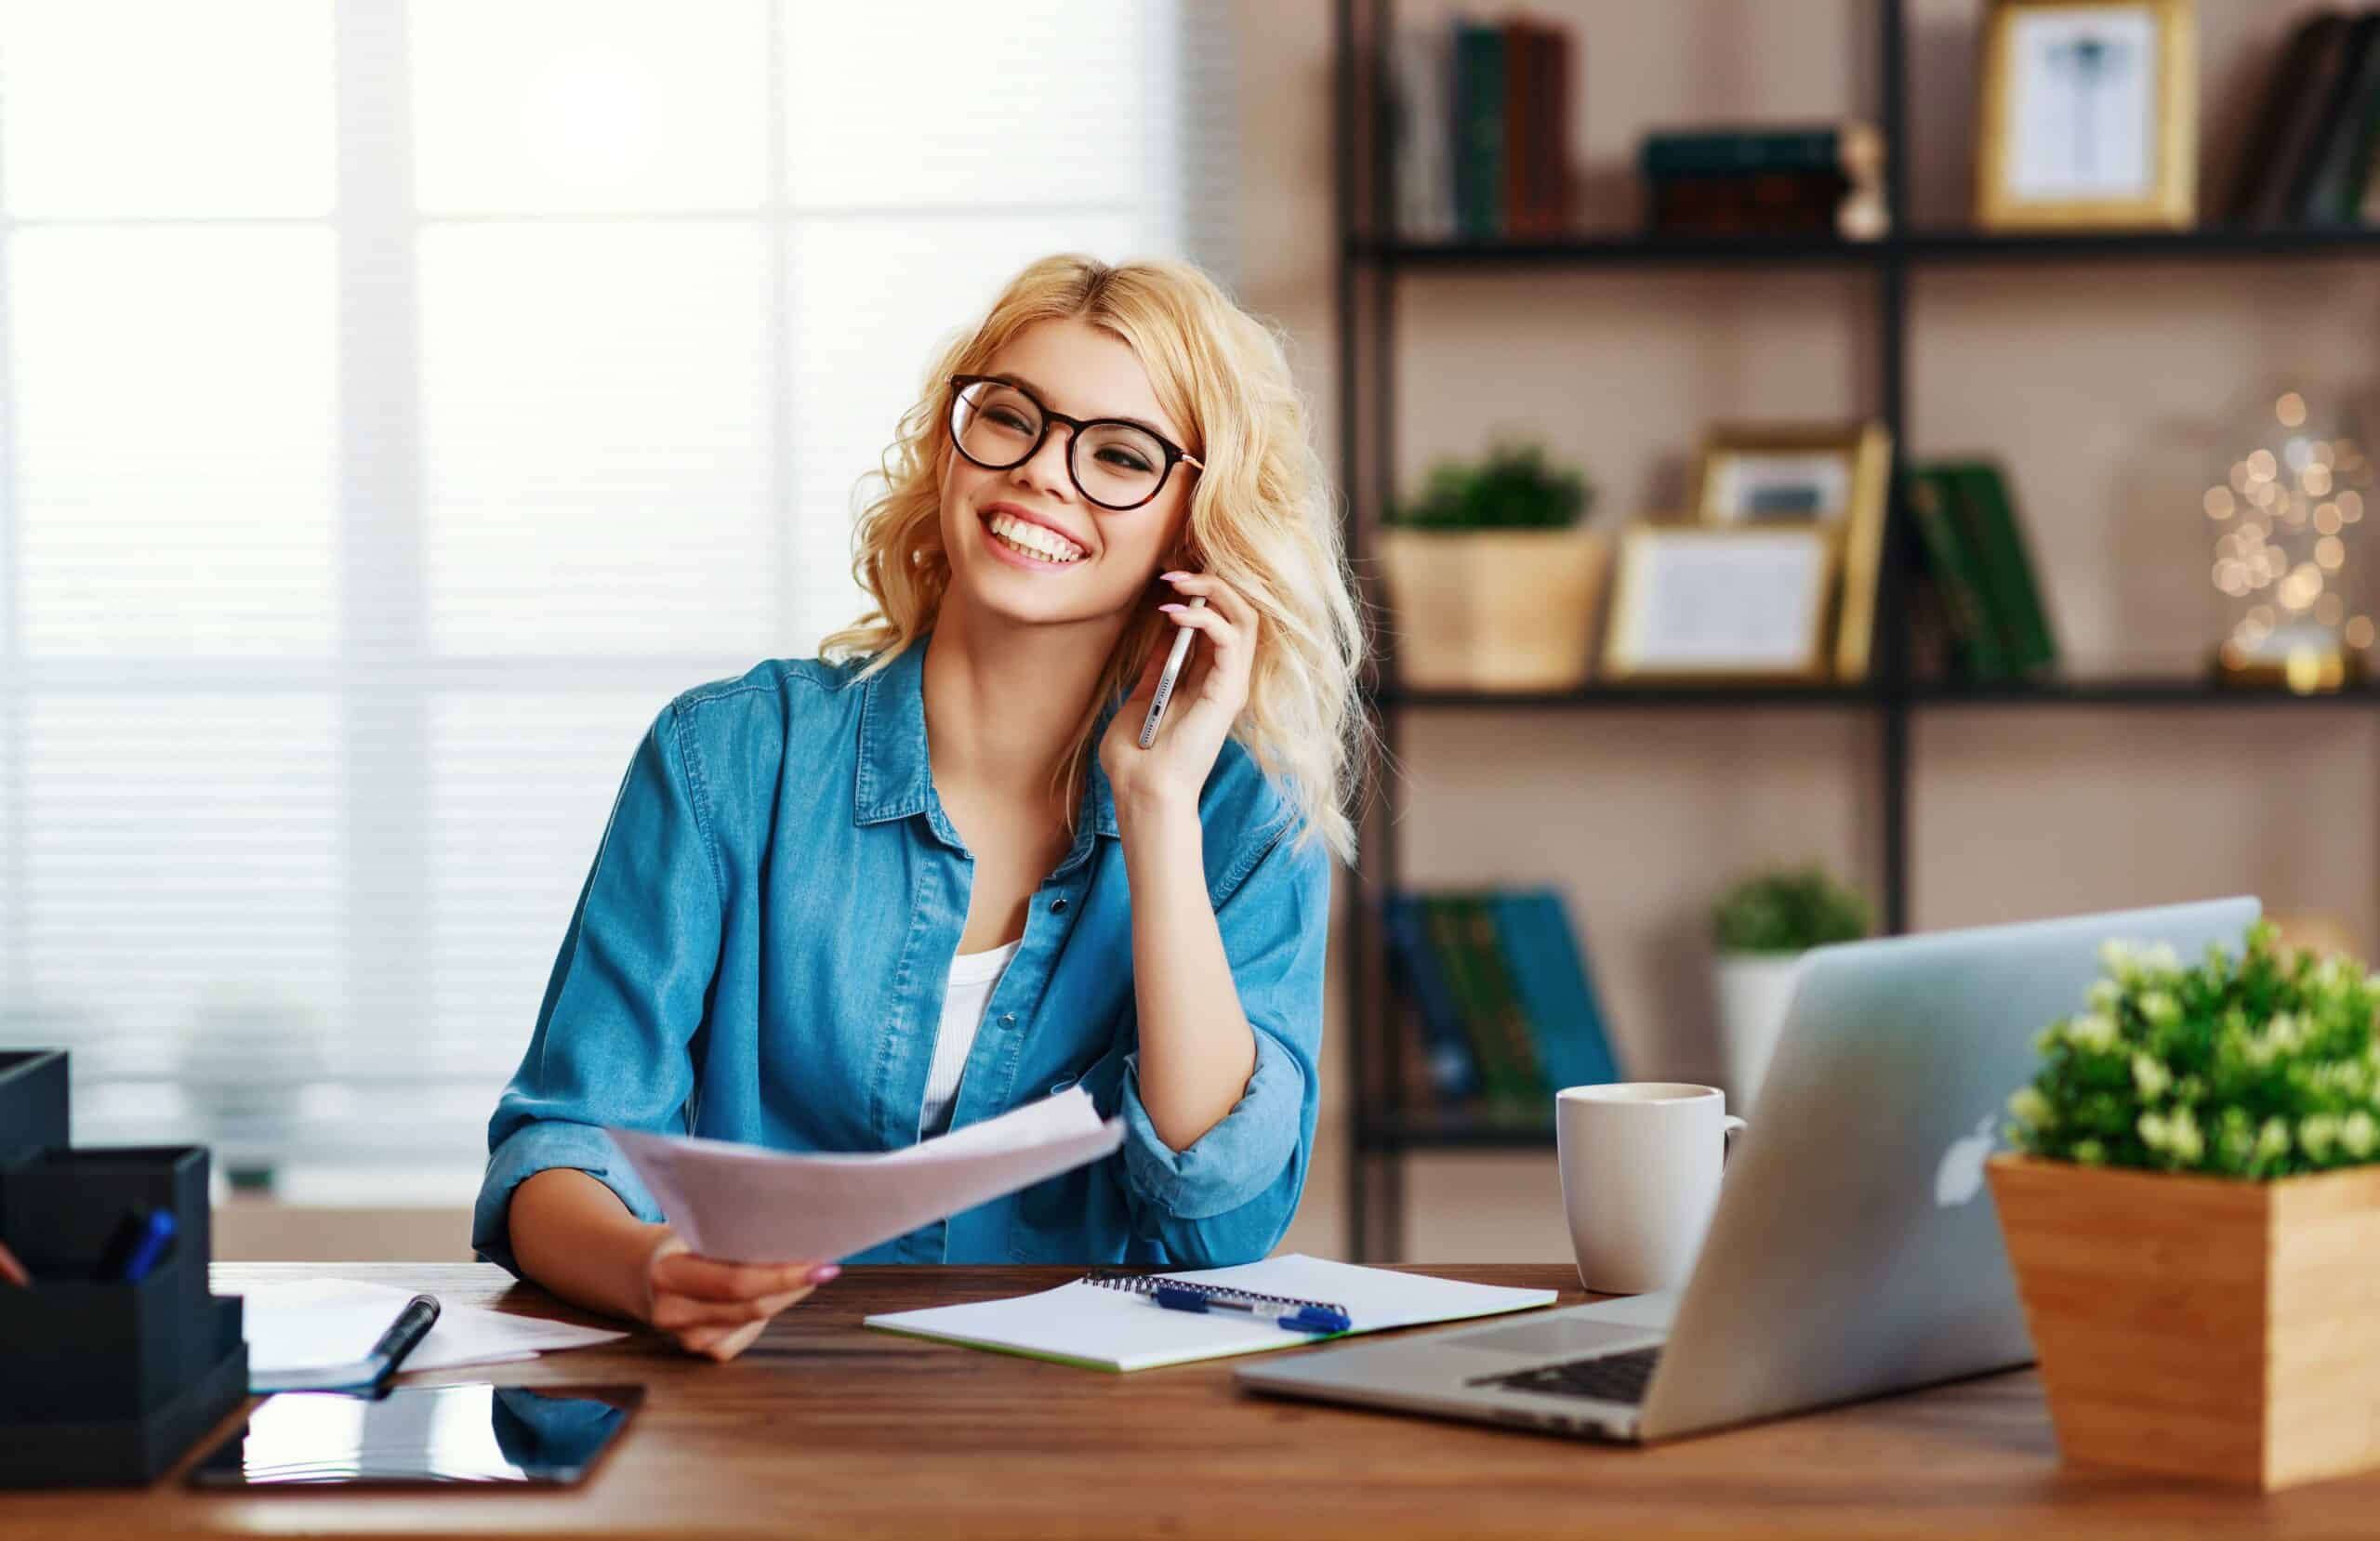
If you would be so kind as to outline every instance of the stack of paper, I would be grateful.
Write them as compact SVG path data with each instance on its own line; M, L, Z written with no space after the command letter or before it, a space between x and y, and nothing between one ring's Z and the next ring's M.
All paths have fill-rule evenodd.
M244 1322L252 1377L351 1366L364 1359L416 1292L397 1287L344 1279L316 1279L255 1288L245 1293ZM619 1339L627 1334L442 1302L440 1316L427 1336L401 1364L403 1372L526 1360L547 1350L574 1349Z
M671 1227L694 1252L718 1259L761 1263L837 1260L929 1223L1111 1154L1122 1142L1120 1120L1099 1120L1088 1093L1078 1087L1000 1116L896 1151L866 1154L792 1154L742 1144L610 1127L606 1132L659 1203Z
M1305 1345L1316 1336L1282 1329L1272 1315L1234 1311L1187 1312L1161 1308L1146 1296L1078 1281L1039 1294L976 1303L868 1316L866 1326L1104 1369L1125 1371ZM1292 1254L1253 1263L1163 1276L1288 1298L1326 1301L1347 1309L1355 1334L1477 1317L1553 1304L1556 1291L1482 1285L1374 1269Z

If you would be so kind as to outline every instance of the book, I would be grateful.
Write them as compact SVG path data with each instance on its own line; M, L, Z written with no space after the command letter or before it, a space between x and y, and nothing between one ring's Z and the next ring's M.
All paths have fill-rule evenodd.
M1573 106L1571 99L1575 40L1572 30L1565 24L1540 22L1536 27L1540 65L1535 127L1539 153L1533 158L1540 233L1557 234L1572 223L1574 204L1569 158Z
M2312 67L2316 54L2330 34L2328 25L2341 20L2327 12L2310 16L2295 28L2276 60L2256 108L2253 125L2241 138L2242 155L2233 169L2229 188L2220 206L2224 219L2237 224L2254 223L2272 169L2280 161L2285 142L2298 134L2294 119L2308 109L2299 86Z
M1492 930L1483 947L1478 930L1485 913L1476 895L1440 893L1424 896L1422 910L1435 950L1453 989L1460 1018L1480 1074L1480 1116L1493 1123L1510 1124L1540 1120L1534 1055L1526 1045L1527 1028L1512 1008L1501 961L1495 958Z
M1646 137L1639 148L1639 169L1647 181L1668 177L1743 174L1758 172L1840 172L1848 181L1881 179L1885 151L1880 129L1862 121L1816 125L1768 127L1728 127L1656 132Z
M1620 1079L1603 1016L1560 896L1549 889L1499 893L1492 901L1504 955L1521 998L1550 1091L1567 1087L1607 1083Z
M1507 1097L1496 1113L1506 1122L1539 1125L1550 1121L1552 1087L1540 1056L1530 1023L1499 933L1499 920L1492 895L1466 895L1458 901L1464 942L1471 951L1473 966L1487 1012L1486 1031L1498 1041L1508 1066Z
M2361 196L2370 170L2375 128L2380 128L2380 15L2367 13L2356 20L2345 46L2349 59L2334 101L2334 111L2316 142L2314 158L2297 195L2296 214L2306 224L2323 226L2352 225L2360 221Z
M1501 232L1501 202L1504 153L1504 39L1501 27L1459 20L1453 23L1454 96L1452 119L1455 132L1453 164L1458 233L1474 239L1492 238Z
M1533 233L1537 221L1534 198L1535 159L1542 152L1536 141L1533 110L1539 86L1536 31L1527 20L1514 19L1502 23L1502 161L1499 181L1498 231L1505 235Z
M1646 183L1648 227L1654 233L1723 235L1766 233L1828 233L1836 230L1838 215L1852 186L1836 171L1765 171L1753 173L1663 177Z
M1831 232L1847 240L1873 240L1887 232L1890 223L1884 182L1885 148L1874 125L1855 121L1806 127L1736 128L1662 132L1647 136L1639 145L1639 168L1646 193L1646 225L1657 233L1729 234Z
M2278 226L2293 217L2296 170L2314 153L2326 112L2347 69L2346 46L2351 20L2347 16L2326 12L2307 21L2288 46L2268 88L2265 109L2249 140L2250 151L2237 172L2231 215L2239 224Z
M1911 466L1904 477L1905 504L1917 533L1923 562L1941 599L1954 661L1964 677L1982 682L2007 678L2012 671L1995 623L1986 611L1982 584L1962 524L1953 517L1948 481L1939 468Z
M2320 195L2326 165L2347 133L2365 60L2380 33L2380 15L2365 14L2349 17L2333 49L2334 57L2324 61L2321 89L2308 93L2319 97L2306 141L2293 161L2277 168L2286 178L2285 200L2278 214L2279 222L2306 221Z
M1176 1311L1157 1305L1147 1295L1087 1277L1029 1296L866 1316L862 1324L870 1328L1118 1373L1307 1345L1331 1334L1287 1330L1269 1312ZM1345 1312L1348 1335L1470 1319L1551 1305L1558 1292L1481 1285L1290 1254L1230 1267L1162 1275L1168 1281L1200 1286L1233 1298L1286 1307L1328 1304Z
M1389 128L1395 227L1401 235L1417 240L1445 240L1457 233L1452 166L1454 138L1451 112L1451 33L1442 26L1402 30L1392 46Z
M1418 902L1427 940L1455 1005L1456 1016L1474 1065L1482 1116L1494 1119L1517 1101L1501 1036L1490 1026L1491 1009L1484 998L1484 988L1474 976L1472 956L1461 937L1461 923L1452 895L1433 893L1420 896Z
M1481 1089L1478 1068L1468 1046L1454 993L1430 941L1419 897L1408 893L1391 894L1383 903L1383 920L1392 975L1401 985L1420 1028L1431 1087L1440 1103L1458 1103L1476 1096Z
M1988 462L1971 462L1946 467L1954 513L1964 522L1990 615L1996 625L2012 670L2022 675L2051 670L2056 661L2056 648L2026 541L1999 467Z

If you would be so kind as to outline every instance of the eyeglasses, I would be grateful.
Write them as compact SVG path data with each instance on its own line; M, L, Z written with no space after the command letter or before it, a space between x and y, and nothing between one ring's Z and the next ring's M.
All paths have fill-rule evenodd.
M1091 504L1115 512L1145 505L1161 492L1176 461L1202 469L1201 462L1147 428L1119 419L1078 419L1051 410L1023 386L985 375L956 375L949 428L956 447L969 461L986 469L1004 470L1023 464L1038 453L1053 422L1071 429L1065 466L1076 487Z

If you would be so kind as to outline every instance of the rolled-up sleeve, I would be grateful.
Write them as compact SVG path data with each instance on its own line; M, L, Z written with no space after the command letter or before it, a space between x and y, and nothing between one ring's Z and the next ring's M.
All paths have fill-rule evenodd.
M472 1244L479 1256L521 1274L509 1237L509 1206L515 1188L537 1171L557 1167L582 1169L607 1184L637 1217L652 1222L666 1218L602 1130L604 1125L682 1133L694 1079L689 1047L701 1022L721 945L722 890L703 797L699 762L691 764L676 705L658 716L630 762L553 968L528 1049L489 1123L489 1158L474 1215Z
M1243 1013L1255 1034L1256 1063L1239 1100L1226 1115L1186 1149L1175 1151L1156 1131L1139 1094L1137 1051L1127 1056L1121 1100L1124 1172L1139 1231L1158 1240L1175 1264L1211 1266L1263 1258L1277 1244L1296 1211L1308 1167L1318 1109L1317 1073L1329 926L1330 869L1329 852L1317 839L1298 850L1293 836L1279 835L1215 913Z

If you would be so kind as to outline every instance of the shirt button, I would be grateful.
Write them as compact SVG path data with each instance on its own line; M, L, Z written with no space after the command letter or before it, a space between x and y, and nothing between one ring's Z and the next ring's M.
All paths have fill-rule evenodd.
M1013 1013L1003 1014L999 1020L1003 1026L1013 1026L1015 1020Z
M1052 900L1051 906L1051 912L1054 914L1063 914L1067 907L1067 900L1063 895Z

